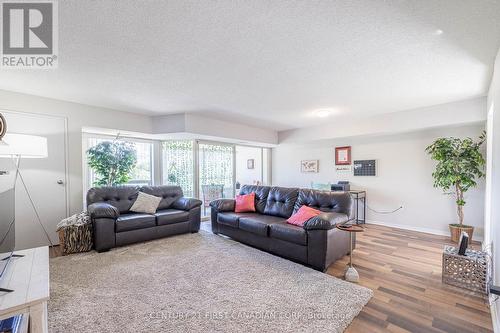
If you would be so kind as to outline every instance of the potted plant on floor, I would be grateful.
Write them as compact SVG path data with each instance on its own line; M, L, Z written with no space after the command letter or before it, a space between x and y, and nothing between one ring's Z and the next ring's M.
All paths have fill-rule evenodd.
M467 138L463 139L450 137L451 138L439 138L432 144L426 148L426 151L437 164L435 170L432 174L434 181L434 187L443 189L444 193L454 195L457 207L458 223L449 225L452 241L458 242L462 231L467 232L471 241L474 228L468 225L464 225L464 215L463 208L466 203L464 195L468 190L477 186L477 180L485 176L484 170L485 160L481 151L481 147L486 138L486 132L483 132L477 141Z

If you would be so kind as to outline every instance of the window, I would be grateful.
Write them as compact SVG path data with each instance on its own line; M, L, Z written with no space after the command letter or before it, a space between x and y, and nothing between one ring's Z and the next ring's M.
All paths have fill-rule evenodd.
M239 192L241 186L247 184L270 184L270 149L266 148L243 146L220 142L212 142L183 139L159 141L134 138L119 138L118 140L133 144L136 152L137 160L135 168L130 173L129 185L156 185L160 183L166 185L176 185L181 187L186 197L196 197L204 200L204 215L209 214L209 203L213 198L206 194L217 187L217 198L221 197L230 198ZM87 133L83 133L83 160L84 194L93 186L97 177L87 163L86 150L102 142L117 140L114 136Z
M141 139L121 138L117 140L130 142L135 148L137 158L137 162L135 167L130 174L130 181L126 184L135 185L152 185L153 181L152 172L152 142L140 140ZM84 149L83 153L86 155L86 151L90 148L102 142L115 140L115 137L97 136L93 136L89 135L84 137ZM96 179L96 176L94 172L88 165L84 157L84 166L86 179L85 184L86 182L87 189L93 186Z
M147 185L152 185L152 158L151 154L152 150L152 143L140 142L132 142L136 149L137 158L137 162L135 167L130 174L131 178L129 182L130 184Z
M181 186L185 196L190 197L195 197L194 188L194 166L193 145L193 141L187 140L171 140L162 142L162 158L163 168L162 183L168 185L176 185Z

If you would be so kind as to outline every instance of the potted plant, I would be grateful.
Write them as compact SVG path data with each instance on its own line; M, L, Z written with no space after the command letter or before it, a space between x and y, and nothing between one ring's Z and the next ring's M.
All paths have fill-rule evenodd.
M131 172L135 166L137 161L136 151L131 143L116 140L112 141L104 141L87 150L88 164L98 176L94 184L98 186L113 186L123 184L129 181Z
M463 208L466 203L464 195L470 188L474 188L477 184L476 180L485 176L484 170L485 160L481 151L481 146L485 141L487 133L483 131L477 142L470 138L461 139L452 137L448 138L439 138L432 144L426 148L426 151L437 164L435 170L432 174L434 181L434 187L442 189L445 194L454 195L457 207L458 223L453 224L449 224L452 241L458 242L462 231L467 232L471 241L474 228L468 225L464 225L464 215Z

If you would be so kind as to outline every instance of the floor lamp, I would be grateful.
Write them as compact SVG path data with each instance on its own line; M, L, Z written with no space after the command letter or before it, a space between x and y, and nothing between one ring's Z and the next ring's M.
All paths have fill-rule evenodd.
M21 159L26 158L48 158L47 138L39 136L21 134L7 133L2 139L0 146L0 157L6 157L11 158L15 167L14 190L17 184L17 179L19 179L26 192L28 198L35 213L38 222L51 246L53 246L53 244L48 233L43 224L30 192L23 177L20 167Z

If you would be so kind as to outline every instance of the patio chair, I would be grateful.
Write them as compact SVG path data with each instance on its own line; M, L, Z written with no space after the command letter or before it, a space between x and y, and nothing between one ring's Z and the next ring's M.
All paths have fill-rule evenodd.
M213 185L203 185L201 186L202 190L202 197L204 214L206 217L206 208L210 206L210 202L217 199L223 198L224 186L225 185L217 185L211 184Z

